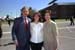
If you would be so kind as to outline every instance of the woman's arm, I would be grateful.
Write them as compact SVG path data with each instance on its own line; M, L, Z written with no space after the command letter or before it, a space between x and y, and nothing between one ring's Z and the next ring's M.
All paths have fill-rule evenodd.
M53 23L52 27L53 25L52 29L53 27L53 33L56 37L58 33L58 28L56 23Z

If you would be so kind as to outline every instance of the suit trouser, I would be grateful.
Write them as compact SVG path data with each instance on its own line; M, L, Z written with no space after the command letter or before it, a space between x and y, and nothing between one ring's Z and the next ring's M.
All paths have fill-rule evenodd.
M28 45L22 46L16 46L16 50L30 50L29 43Z
M31 46L30 44L32 50L42 50L43 42L39 43L36 43L30 42Z

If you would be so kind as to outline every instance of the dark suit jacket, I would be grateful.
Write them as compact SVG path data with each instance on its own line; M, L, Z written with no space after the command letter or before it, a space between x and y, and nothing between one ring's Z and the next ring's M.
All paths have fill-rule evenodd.
M30 21L28 24L28 29L26 31L25 28L23 17L18 17L20 18L16 18L14 21L14 24L12 30L12 38L13 40L17 40L20 46L26 46L24 45L28 44L28 43L30 39L30 35L31 37L30 32Z

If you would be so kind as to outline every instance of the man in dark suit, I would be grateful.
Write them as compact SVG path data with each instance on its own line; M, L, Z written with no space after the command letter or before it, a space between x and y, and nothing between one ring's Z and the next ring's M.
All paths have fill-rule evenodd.
M3 34L2 33L2 20L0 18L0 47L1 45L1 39Z
M28 18L29 10L25 7L24 6L21 10L21 17L17 18L14 20L14 24L12 30L12 38L14 42L16 45L16 50L30 50L29 44L30 36L31 36L30 33L30 19Z

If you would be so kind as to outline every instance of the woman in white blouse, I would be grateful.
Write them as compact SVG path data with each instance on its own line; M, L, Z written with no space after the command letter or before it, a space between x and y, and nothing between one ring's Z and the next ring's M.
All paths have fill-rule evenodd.
M33 19L30 25L31 27L31 37L30 41L31 47L32 50L42 50L43 42L43 23L40 22L40 17L41 17L39 13L38 12L33 15Z

